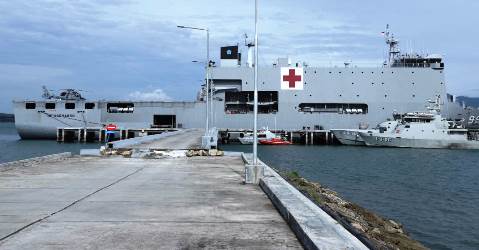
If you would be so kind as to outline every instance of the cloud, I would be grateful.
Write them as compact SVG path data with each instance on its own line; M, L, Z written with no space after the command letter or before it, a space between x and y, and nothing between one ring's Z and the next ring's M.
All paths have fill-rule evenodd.
M177 29L176 24L210 28L210 54L213 60L218 61L220 46L244 43L242 34L247 33L252 37L254 30L254 2L210 0L198 1L174 0L120 0L116 1L100 0L67 1L61 0L0 0L0 88L0 111L11 112L10 100L16 97L37 96L37 91L43 83L56 88L72 87L88 90L91 98L120 98L131 93L138 96L155 93L155 89L168 89L168 97L178 100L194 99L204 74L200 65L190 63L194 60L205 60L205 32ZM260 1L259 37L260 49L260 64L267 66L279 57L290 56L293 62L302 61L312 66L341 66L344 61L351 61L356 65L378 67L386 56L386 45L379 35L388 21L401 42L400 47L406 52L409 43L416 50L446 54L448 89L455 93L466 93L477 85L473 72L479 65L479 50L475 49L474 41L479 37L472 31L479 20L475 12L479 7L479 1L445 1L425 0L421 1L405 0L402 5L416 8L403 8L394 12L389 11L390 3L369 0L363 1L348 0L340 1L302 0L298 1L276 0L272 1ZM158 79L168 81L168 86L149 86ZM137 92L137 88L153 90ZM465 33L469 39L463 39ZM452 18L436 18L446 16Z
M157 88L150 92L146 92L136 91L129 94L129 98L133 100L146 101L170 101L174 100L161 89Z

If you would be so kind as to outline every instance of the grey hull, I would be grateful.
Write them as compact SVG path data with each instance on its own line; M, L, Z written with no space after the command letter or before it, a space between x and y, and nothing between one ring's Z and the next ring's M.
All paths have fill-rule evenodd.
M388 137L369 135L365 133L360 134L364 141L367 146L384 147L414 148L444 149L479 149L479 141L448 140L424 139L418 139L398 138Z
M352 130L348 130L344 129L344 130L339 129L330 130L338 140L339 140L341 144L345 145L358 146L364 146L365 144L364 140L360 136L358 131Z

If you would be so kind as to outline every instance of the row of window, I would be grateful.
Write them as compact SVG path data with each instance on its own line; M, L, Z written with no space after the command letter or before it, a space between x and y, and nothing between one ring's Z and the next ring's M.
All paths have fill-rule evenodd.
M107 106L107 112L112 113L133 113L134 109L134 104L132 103L108 103ZM37 106L35 102L28 102L26 103L25 104L25 108L28 109L36 109ZM44 107L47 109L51 110L56 109L57 103L45 103ZM68 103L68 102L64 104L64 108L67 109L75 109L76 107L76 103ZM95 107L95 103L85 103L84 105L84 109L94 109Z
M323 112L329 113L350 114L368 114L368 105L363 103L300 103L298 106L298 112L310 113Z
M25 104L25 108L28 109L36 109L36 103L32 102L28 102L26 103ZM56 104L58 103L45 103L45 109L56 109ZM64 106L65 109L74 109L76 108L76 104L74 103L65 103ZM85 103L84 106L85 109L94 109L95 105L95 103Z

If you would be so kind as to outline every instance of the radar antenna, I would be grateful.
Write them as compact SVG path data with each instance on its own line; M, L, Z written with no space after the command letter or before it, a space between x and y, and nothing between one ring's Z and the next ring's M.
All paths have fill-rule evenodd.
M388 61L388 65L391 66L399 54L400 52L399 45L398 47L399 42L390 31L389 28L389 24L387 24L386 29L382 34L384 35L386 43L387 44L389 45Z
M42 97L45 99L51 99L53 96L50 92L45 85L42 86L43 92Z

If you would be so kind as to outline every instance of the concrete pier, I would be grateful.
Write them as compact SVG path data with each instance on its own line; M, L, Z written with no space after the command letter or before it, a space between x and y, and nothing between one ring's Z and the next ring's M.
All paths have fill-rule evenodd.
M0 249L177 249L200 248L253 248L270 249L301 248L300 243L266 196L258 186L241 184L244 167L241 157L227 157L215 158L209 157L150 159L125 158L116 156L107 158L89 157L76 157L61 161L38 164L34 166L14 168L0 173Z
M194 249L198 248L223 249L322 249L367 249L362 243L271 169L264 165L266 172L259 185L244 185L246 156L240 153L219 157L186 157L182 154L162 154L168 152L183 152L187 149L199 147L203 131L190 129L115 142L111 150L135 148L131 151L146 152L165 150L155 157L144 154L130 154L126 157L117 155L99 156L71 156L66 153L8 164L6 168L0 171L0 249Z

